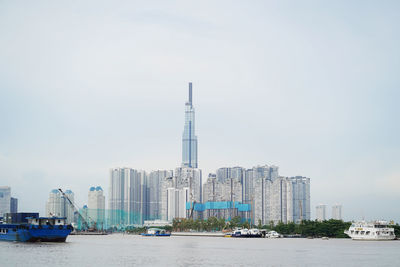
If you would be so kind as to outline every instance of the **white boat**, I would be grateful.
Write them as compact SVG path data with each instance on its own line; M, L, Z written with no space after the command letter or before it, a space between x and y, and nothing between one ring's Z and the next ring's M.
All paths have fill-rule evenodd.
M275 231L270 231L266 234L266 238L279 238L283 237L282 235Z
M250 229L249 229L248 233L251 235L257 236L261 236L261 232L258 230L260 229L254 228Z
M356 222L351 225L349 229L343 232L354 240L394 240L396 237L394 233L394 228L390 228L390 224L385 221L380 221L368 222L363 221L359 222Z
M234 237L257 238L262 237L262 236L261 232L257 229L250 229L250 230L246 228L243 229L239 228L235 228L235 229L230 235L230 237Z

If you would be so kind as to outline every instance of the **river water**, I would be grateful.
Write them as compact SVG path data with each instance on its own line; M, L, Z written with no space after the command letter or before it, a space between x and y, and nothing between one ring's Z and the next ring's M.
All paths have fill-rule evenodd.
M145 237L133 235L114 234L106 236L69 236L66 243L34 243L0 242L0 266L144 266L400 266L400 241L354 241L347 239L331 239L327 240L315 239L247 239L212 237Z

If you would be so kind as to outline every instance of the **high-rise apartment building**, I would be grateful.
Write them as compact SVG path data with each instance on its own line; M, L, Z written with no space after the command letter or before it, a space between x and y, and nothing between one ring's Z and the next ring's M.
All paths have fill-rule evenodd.
M254 199L255 178L255 174L254 169L246 169L244 172L243 178L242 181L242 199L243 203L250 204Z
M265 179L273 181L278 178L279 174L278 173L278 166L271 166L265 165L263 166L256 166L251 169L246 169L243 171L242 184L243 187L242 192L243 203L247 203L249 204L254 201L255 197L254 195L256 186L260 179Z
M231 170L231 174L230 178L234 179L241 183L242 183L243 178L243 174L245 169L241 167L232 167Z
M175 169L174 176L165 178L162 185L161 200L161 218L164 220L171 220L176 212L171 212L171 201L174 201L179 198L172 197L172 189L179 190L173 192L183 192L182 189L187 195L186 202L191 202L202 203L202 193L203 189L202 180L202 174L201 169L180 167ZM178 201L180 201L184 198L180 197ZM180 216L183 214L179 212Z
M16 198L11 197L10 204L10 212L13 213L17 213L18 211L18 199Z
M96 223L97 230L98 229L104 229L106 225L105 224L105 197L103 191L103 189L99 186L95 187L91 187L89 190L88 195L88 203L87 208L88 216L92 221ZM92 223L90 220L88 222Z
M224 167L222 168L217 169L216 173L217 181L220 182L224 182L226 179L231 178L231 168Z
M264 178L258 178L255 180L254 199L252 202L254 221L254 223L258 223L259 221L263 224L269 224L271 221L275 224L281 222L285 223L290 222L294 222L298 223L304 220L310 220L310 179L305 177L298 176L294 177L278 177L274 179L274 177L267 176Z
M289 178L285 177L278 177L275 181L267 180L267 188L266 192L270 194L270 200L267 199L268 204L270 212L266 217L268 221L272 221L276 224L280 222L286 223L292 221L293 221L293 197L292 184Z
M189 188L185 187L180 189L174 188L168 188L167 191L167 204L166 202L167 209L166 214L167 212L167 221L171 221L175 218L185 218L187 217L186 208L186 203L190 201L190 197Z
M195 110L193 106L192 99L192 84L190 81L189 86L189 98L185 105L185 122L183 134L182 139L182 167L198 168L197 137L195 134Z
M70 224L70 223L74 222L74 209L70 203L57 189L54 189L50 192L48 201L46 203L46 216L49 216L66 217L66 222ZM65 194L73 203L74 201L74 194L71 190L67 190L66 189Z
M310 199L310 178L300 176L296 176L290 178L292 185L293 202L292 206L293 208L293 220L295 223L299 223L304 220L311 220Z
M10 212L11 202L11 188L7 186L0 186L0 217L3 217L5 213L9 213Z
M206 183L203 186L203 202L219 202L223 201L240 202L242 201L241 197L242 197L242 184L235 179L231 178L226 179L223 183L219 181L213 176L209 176Z
M125 217L123 213L124 209L124 181L125 175L129 170L125 171L125 168L114 168L110 170L110 179L108 199L109 218L109 225L114 226L119 225L123 223Z
M241 167L225 167L217 169L216 174L217 180L220 182L224 182L226 179L231 178L232 178L240 182L242 182L245 171L245 169Z
M326 206L325 204L321 204L316 206L316 220L319 221L323 221L327 219L326 214Z
M342 220L342 205L340 204L334 204L332 207L332 219L338 220Z
M161 219L162 215L162 189L165 179L169 177L173 177L173 170L159 170L155 171L151 171L148 177L149 200L149 215L148 220L154 220Z
M149 198L148 179L145 171L140 171L130 168L112 168L110 172L109 212L109 222L111 226L126 225L141 225L148 216L149 204Z
M202 202L202 173L200 169L194 168L184 168L180 167L175 169L175 176L174 174L175 182L175 186L177 189L181 189L185 187L189 188L189 196L191 201L195 201L198 203Z

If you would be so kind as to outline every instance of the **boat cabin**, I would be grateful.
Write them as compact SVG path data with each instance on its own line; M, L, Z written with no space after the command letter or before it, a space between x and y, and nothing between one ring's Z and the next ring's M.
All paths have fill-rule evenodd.
M151 235L162 234L166 234L166 230L157 228L150 228L147 230L147 234L153 234Z
M36 226L47 225L52 226L65 225L65 222L66 218L64 217L40 217L38 218L26 218L28 219L28 223L32 225L38 225Z

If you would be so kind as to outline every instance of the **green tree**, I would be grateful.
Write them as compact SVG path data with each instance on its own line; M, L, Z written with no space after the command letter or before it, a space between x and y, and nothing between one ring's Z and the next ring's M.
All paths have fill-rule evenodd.
M258 221L258 224L257 228L260 229L262 228L262 223L260 218Z
M224 218L220 218L219 220L218 218L218 228L220 229L217 229L221 231L225 228L226 222Z
M235 216L237 217L232 218L230 222L230 226L232 229L239 226L241 221L241 217L239 216Z
M210 230L216 230L218 227L218 219L215 217L210 217L207 219L209 226Z

